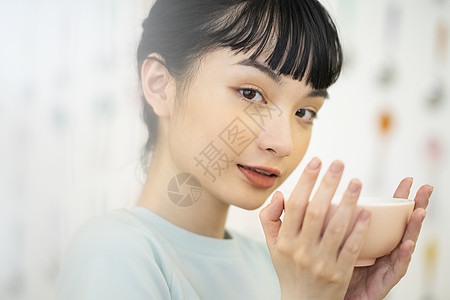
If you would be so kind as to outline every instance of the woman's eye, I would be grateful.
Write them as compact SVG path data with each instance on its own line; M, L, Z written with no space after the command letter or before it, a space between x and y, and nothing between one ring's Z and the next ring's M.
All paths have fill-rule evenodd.
M240 89L239 92L245 99L250 101L253 102L259 102L264 99L261 93L255 90L251 89Z
M314 120L317 116L317 113L311 110L307 109L299 109L298 111L297 109L296 115L299 117L304 121L312 124Z

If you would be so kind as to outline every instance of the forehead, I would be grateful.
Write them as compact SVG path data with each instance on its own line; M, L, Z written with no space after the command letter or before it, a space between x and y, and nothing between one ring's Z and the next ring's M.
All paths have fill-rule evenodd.
M196 80L195 77L204 83L210 83L214 80L219 81L240 81L250 83L254 80L268 84L273 87L277 86L285 89L289 87L289 91L295 91L295 95L302 96L326 98L328 97L327 89L314 89L313 86L304 79L295 79L288 75L279 74L270 68L266 63L263 57L259 57L252 61L251 54L247 53L237 52L224 48L220 48L216 50L204 55L199 61L192 79Z
M281 74L271 68L267 65L265 57L261 55L254 59L252 57L251 53L236 52L225 48L220 48L204 55L199 61L198 69L201 70L207 68L220 72L220 70L225 71L226 68L236 72L244 72L261 75L266 77L277 84L282 85L287 82L292 81L301 82L312 88L311 84L307 84L304 79L294 79L292 76Z

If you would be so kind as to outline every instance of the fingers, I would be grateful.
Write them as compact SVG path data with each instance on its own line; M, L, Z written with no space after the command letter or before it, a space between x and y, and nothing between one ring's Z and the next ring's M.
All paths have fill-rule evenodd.
M338 265L344 268L349 265L353 266L354 265L365 240L366 235L369 228L370 220L370 213L363 210L358 216L358 218L352 231L348 238L346 240L339 254L338 261Z
M284 196L280 191L276 191L273 196L270 204L268 205L260 211L259 215L263 229L266 239L267 244L269 249L273 249L272 248L276 242L282 222L280 218L282 214L284 206Z
M429 198L430 198L433 190L433 186L425 185L420 188L416 194L415 201L415 208L410 218L404 234L402 240L404 242L410 240L415 244L418 238L421 228L423 222L426 215L426 208L429 202Z
M415 243L417 241L421 228L423 222L426 215L426 208L429 202L429 198L430 198L433 190L433 186L425 185L420 188L416 194L415 201L415 207L413 213L412 213L403 237L401 241L411 240Z
M307 166L299 179L289 199L286 204L283 226L280 231L280 235L290 238L292 238L297 235L303 222L304 214L309 201L310 196L320 171L321 167L321 161L317 158L313 158Z
M402 239L402 241L412 240L414 243L417 241L426 212L423 208L419 208L415 210L414 210L411 216Z
M433 187L429 185L424 185L420 187L420 188L417 192L415 197L415 201L416 203L415 208L426 208L428 204L430 196L433 191ZM408 198L413 181L412 177L407 177L402 180L396 190L394 194L395 199L396 198Z
M337 254L346 234L360 194L362 184L359 180L353 179L350 183L339 205L327 226L322 239L321 250L328 253L328 254L333 260L337 259Z
M406 178L405 178L401 181L394 194L394 197L397 198L402 198L407 199L409 195L411 187L413 182L413 178L412 177L408 177Z
M421 228L426 212L426 208L433 189L433 187L428 185L424 185L417 191L415 198L415 208L411 216L401 242L391 254L379 259L381 263L376 262L380 266L385 265L389 267L384 275L384 281L387 286L393 286L405 275L409 265ZM405 188L410 188L410 186L404 184L405 179L407 182L409 178L405 178L400 184L394 196L406 198L405 195L409 194L409 191L405 193Z
M422 185L417 192L414 200L415 202L415 209L419 208L423 208L424 209L428 206L429 200L433 191L433 187L429 185Z
M380 264L386 264L390 266L387 270L383 277L384 284L387 286L392 287L399 282L402 277L406 274L414 249L415 243L409 240L400 244L398 248L393 251L389 256L384 257L379 261L385 261Z
M415 247L415 243L411 241L406 241L400 245L400 247L398 250L397 256L392 269L394 275L395 274L396 275L393 281L394 285L396 283L405 275L411 260L411 257Z
M313 199L309 204L305 214L303 226L300 235L301 240L314 242L319 240L322 231L325 218L328 211L329 205L339 184L343 172L344 164L340 161L334 161L331 165L324 177Z

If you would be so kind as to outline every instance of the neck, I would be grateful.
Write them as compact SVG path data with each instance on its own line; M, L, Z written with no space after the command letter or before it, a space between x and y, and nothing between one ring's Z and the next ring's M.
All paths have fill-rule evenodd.
M192 205L183 207L175 203L168 194L169 184L177 174L184 173L176 168L166 151L154 150L151 162L143 190L137 205L147 208L175 225L197 234L217 238L224 238L225 226L229 205L217 199L208 191L203 188L200 198ZM183 186L180 186L179 195L185 195L189 193L189 189L183 190Z

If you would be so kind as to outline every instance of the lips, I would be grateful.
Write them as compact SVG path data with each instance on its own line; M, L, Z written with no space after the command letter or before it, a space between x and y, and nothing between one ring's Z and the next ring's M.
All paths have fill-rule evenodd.
M246 166L238 164L238 166L248 170L254 171L259 173L263 175L270 176L280 176L281 172L279 170L271 168L263 167L254 167Z
M276 180L281 174L279 170L267 167L252 166L248 166L237 164L238 168L245 177L249 183L258 188L265 189L269 188L273 186Z

